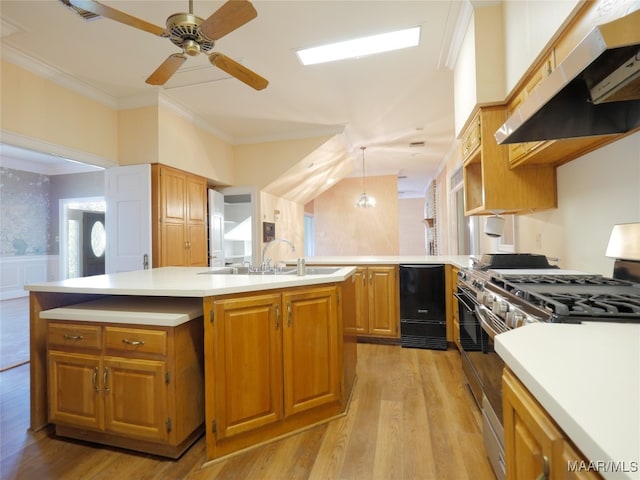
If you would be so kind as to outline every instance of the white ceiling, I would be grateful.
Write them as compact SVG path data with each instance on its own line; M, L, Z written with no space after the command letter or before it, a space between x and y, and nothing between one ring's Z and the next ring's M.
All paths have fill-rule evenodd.
M353 176L361 173L360 146L366 145L366 175L399 175L399 196L418 196L423 194L428 179L434 176L452 145L454 134L452 71L444 66L461 3L457 1L419 0L286 1L254 0L258 17L218 41L214 49L228 55L268 79L270 83L266 90L256 91L209 64L206 55L190 58L165 88L148 86L144 81L169 54L180 52L169 40L104 18L86 21L57 1L1 0L0 7L2 26L2 54L5 59L27 58L52 71L51 79L67 82L72 77L73 84L116 106L130 105L161 90L162 96L184 107L225 140L237 144L305 137L344 131L354 160ZM418 47L361 58L305 67L300 64L295 53L296 49L404 28L422 26L421 41ZM170 14L188 11L188 1L150 0L141 1L103 0L108 5L162 27ZM194 13L205 18L222 5L222 1L194 0ZM425 147L409 147L410 142L425 141Z

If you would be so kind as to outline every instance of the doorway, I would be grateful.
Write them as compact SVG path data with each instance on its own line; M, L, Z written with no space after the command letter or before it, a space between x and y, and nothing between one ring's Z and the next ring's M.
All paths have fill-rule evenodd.
M106 204L104 197L88 197L82 198L60 199L60 221L59 225L60 253L60 278L65 279L100 274L88 272L97 272L104 273L104 250L106 246L105 216ZM96 255L102 251L101 255Z

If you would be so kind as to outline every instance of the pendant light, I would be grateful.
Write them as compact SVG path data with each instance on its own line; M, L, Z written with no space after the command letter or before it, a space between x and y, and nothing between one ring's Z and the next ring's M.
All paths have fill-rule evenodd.
M366 148L367 147L364 146L360 147L362 151L362 193L356 203L356 208L374 208L376 203L374 198L366 194L365 181L365 162L364 153Z

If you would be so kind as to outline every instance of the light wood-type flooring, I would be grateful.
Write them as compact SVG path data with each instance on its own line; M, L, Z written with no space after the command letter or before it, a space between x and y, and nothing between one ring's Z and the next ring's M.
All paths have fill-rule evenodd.
M18 298L0 301L0 371L19 365L23 364L29 361L29 297L26 296Z
M110 479L186 479L191 480L214 479L322 479L348 479L495 480L483 448L479 413L464 382L457 350L437 351L410 349L386 345L358 344L358 377L347 416L274 442L204 465L205 445L203 437L177 461L58 438L50 431L28 432L29 396L28 364L0 373L0 458L2 479L80 479L87 480Z

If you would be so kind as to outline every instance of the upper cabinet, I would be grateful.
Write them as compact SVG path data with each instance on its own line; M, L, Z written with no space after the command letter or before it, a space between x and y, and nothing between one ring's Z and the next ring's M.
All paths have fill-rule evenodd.
M556 34L552 36L531 65L520 78L508 99L507 107L509 117L530 97L536 94L536 90L555 70L594 27L613 21L632 10L632 2L621 0L597 0L578 4L570 13L565 5L560 5L568 17ZM572 138L551 139L519 143L509 144L509 161L512 167L548 164L557 166L579 157L606 144L621 138L624 134L605 134L603 135L579 136L565 135ZM541 15L524 17L520 15L523 6L532 2L511 2L505 9L505 21L507 49L507 67L508 79L514 76L514 71L520 71L514 63L521 61L521 51L513 51L512 44L518 45L522 41L523 31L527 32L531 18L537 18ZM537 2L535 8L547 8L558 17L556 2L547 2L543 4ZM576 110L573 115L586 117L588 113L580 113ZM568 105L566 109L569 115L571 109ZM531 104L523 109L531 110ZM547 113L544 118L551 118Z
M555 169L551 166L544 165L520 169L510 169L508 148L497 144L492 134L506 120L506 110L504 106L492 106L479 108L462 133L463 167L465 198L465 215L473 215L497 213L512 213L553 208L557 206Z

